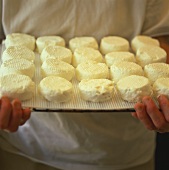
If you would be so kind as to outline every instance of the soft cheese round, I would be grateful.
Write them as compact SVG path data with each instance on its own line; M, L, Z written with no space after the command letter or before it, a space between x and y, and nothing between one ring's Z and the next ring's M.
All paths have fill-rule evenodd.
M5 43L5 47L7 48L11 46L15 46L20 45L25 46L31 50L33 51L35 48L35 38L34 36L22 33L11 33L13 34L9 34L6 36Z
M132 62L136 62L134 54L130 52L125 52L120 51L116 52L112 52L105 55L105 61L108 66L109 67L115 63L118 62L125 61Z
M57 76L62 77L70 81L73 77L75 73L75 70L73 66L63 61L53 58L50 58L46 59L43 63L41 67L42 76L45 77L53 75Z
M38 37L36 40L37 51L40 53L41 53L43 49L49 45L57 46L61 46L65 47L65 41L62 37L58 36L40 36L42 37Z
M100 46L100 51L103 53L101 54L105 54L115 51L129 51L129 42L124 38L116 36L106 36L108 37L104 37L101 39Z
M84 62L78 65L76 69L76 76L77 80L82 81L80 80L87 79L105 79L109 78L109 73L108 66L104 63L98 63L94 61L87 61L89 62Z
M13 74L15 73L16 74L26 75L30 77L32 79L34 75L35 70L35 66L32 62L27 60L23 58L20 59L18 58L14 59L10 59L5 61L1 64L1 73L2 75Z
M99 51L89 47L80 47L78 48L74 51L73 56L72 65L75 67L77 67L77 65L83 62L88 61L90 60L95 61L99 63L99 62L103 62L103 58L101 53Z
M167 55L166 51L160 47L156 46L145 46L141 47L137 50L136 55L136 59L137 63L143 67L148 64L155 63L166 63Z
M42 62L44 62L46 59L51 58L55 58L59 60L61 60L67 63L71 64L72 60L72 53L70 49L60 46L56 46L50 45L46 47L42 50L42 52L40 56Z
M98 44L95 38L93 37L89 37L85 36L87 37L83 36L85 37L77 37L70 39L69 44L69 48L70 48L72 52L74 52L76 48L83 47L90 47L96 49L98 49Z
M153 85L153 90L156 97L159 97L161 95L166 95L168 98L169 100L169 78L160 78L158 79L157 79Z
M126 77L127 76L134 75L138 75L143 76L144 74L143 70L141 66L137 64L132 62L123 61L121 62L117 62L110 67L110 78L116 83L122 78Z
M131 75L123 78L117 82L117 86L116 86L119 93L122 99L129 102L136 102L141 101L141 99L145 96L151 96L152 94L152 88L149 81L146 77L142 76L135 75Z
M28 60L32 62L34 62L35 58L35 55L33 51L28 48L24 46L18 45L20 46L11 46L5 49L2 55L2 62L3 62L10 59L17 59L15 58L19 59L23 58Z
M149 45L154 46L160 46L160 44L158 40L153 38L149 36L141 35L137 35L139 36L136 36L132 39L131 44L132 50L135 52L141 47Z
M40 93L46 100L54 102L67 102L72 98L73 92L73 88L72 83L65 79L61 77L53 76L48 76L41 80L39 86L39 91Z
M144 67L144 72L145 76L149 79L152 84L159 78L165 78L169 77L169 65L165 63L151 63L153 64L149 64Z
M8 96L11 99L17 98L22 101L31 99L34 95L35 89L35 84L30 78L30 77L24 75L14 74L8 74L10 75L5 75L1 77L0 78L0 97L4 96Z
M103 102L112 99L113 94L114 90L114 87L113 82L107 79L85 79L81 81L78 86L79 87L80 95L83 100L94 102Z

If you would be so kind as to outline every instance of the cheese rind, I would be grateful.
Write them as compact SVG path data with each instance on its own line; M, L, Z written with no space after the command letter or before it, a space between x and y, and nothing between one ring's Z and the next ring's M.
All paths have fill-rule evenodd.
M107 101L111 99L112 99L113 94L114 90L114 87L113 82L107 79L85 79L81 81L78 86L80 91L81 98L86 101L97 102L102 102Z
M40 54L44 48L50 45L57 46L61 46L65 47L65 41L62 37L58 36L41 36L43 37L38 37L36 40L36 42L37 50Z
M150 81L152 84L159 78L165 78L169 77L169 65L165 63L151 63L153 64L149 64L144 67L144 71L145 75Z
M115 63L116 62L126 61L131 62L136 62L134 54L130 52L124 52L120 51L122 52L118 51L120 52L112 52L105 55L105 61L108 66L109 67Z
M167 55L166 51L163 49L157 46L151 46L147 45L149 46L144 46L139 48L136 53L136 59L137 63L143 67L146 65L153 63L166 63Z
M129 102L137 102L141 101L144 96L151 96L152 94L152 89L149 80L145 77L136 75L132 75L123 78L117 82L117 86L116 86L119 93L122 99Z
M28 60L32 62L34 62L35 58L35 55L33 51L28 48L24 46L19 45L17 46L11 46L5 49L2 55L2 62L3 62L10 59L19 59L23 58Z
M76 49L73 54L72 66L73 65L75 67L79 66L77 65L83 62L91 60L91 61L95 61L99 63L99 62L103 62L103 58L101 53L99 51L89 47L79 47L81 48L76 48Z
M74 52L76 48L83 47L89 47L97 50L98 48L98 44L95 38L93 37L89 37L85 36L83 37L77 37L70 39L69 44L69 48L70 48L72 52Z
M168 98L169 100L169 78L160 78L158 79L157 79L153 85L153 88L154 94L157 98L161 95L166 95Z
M84 62L78 65L75 72L76 72L76 76L77 80L82 81L80 80L87 79L105 79L109 78L109 73L108 66L104 63L98 63L94 61L87 61L89 62Z
M34 36L22 33L11 33L13 34L9 34L6 36L5 43L5 47L7 48L11 46L16 46L20 45L25 46L31 50L33 51L35 48L35 38Z
M129 42L124 38L116 36L106 36L108 37L103 37L101 40L100 46L100 50L102 54L105 54L116 51L129 51Z
M75 74L75 70L73 66L63 61L59 60L55 58L50 58L46 59L43 63L41 67L41 72L43 77L45 77L53 75L65 78L66 79L69 81L72 79Z
M47 59L50 58L55 58L59 60L63 61L69 64L71 64L72 60L72 53L70 49L60 46L55 46L52 45L45 47L42 52L40 56L42 62L43 62Z
M31 99L34 95L35 89L35 84L28 76L16 74L8 74L10 75L1 76L0 79L0 97L4 96L8 96L11 99L17 98L22 101Z
M132 62L122 61L123 62L118 62L114 64L110 67L110 78L116 83L122 78L126 77L127 76L134 75L138 75L143 76L144 74L143 70L141 66L137 64Z
M32 79L34 75L35 71L35 65L31 62L23 58L18 58L14 59L10 59L6 61L4 61L1 65L1 75L13 74L17 74L26 75L30 77Z
M160 44L158 40L153 38L149 36L141 35L137 35L139 36L136 36L132 39L131 44L132 50L135 52L140 48L144 46L148 46L146 45L151 46L160 46Z
M53 76L48 76L41 80L39 86L38 85L39 91L39 92L46 100L54 102L67 102L72 98L73 92L73 88L72 83L71 83L67 80L61 77Z

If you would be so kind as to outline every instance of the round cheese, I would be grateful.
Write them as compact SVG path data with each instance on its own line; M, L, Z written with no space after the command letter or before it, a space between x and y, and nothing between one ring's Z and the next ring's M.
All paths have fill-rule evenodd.
M100 47L100 51L103 53L101 54L105 54L116 51L129 51L129 42L124 38L116 36L106 36L108 37L103 37L101 40Z
M2 62L3 62L10 59L19 59L23 58L29 60L29 61L34 62L35 58L35 55L33 51L24 46L20 46L20 45L18 46L11 46L5 49L2 55Z
M47 58L49 59L46 59L43 63L41 67L42 76L45 77L53 75L57 76L62 77L70 81L73 77L75 73L75 70L73 66L63 61L57 59L51 58Z
M103 102L112 99L114 89L113 82L107 79L85 79L81 81L78 86L79 88L80 94L82 99L86 101L97 102Z
M169 99L169 78L160 78L158 79L157 79L153 85L153 90L156 97L158 97L163 94L164 95L166 95Z
M99 63L99 62L103 62L103 58L101 53L99 51L92 48L86 47L79 47L81 48L76 48L76 49L73 54L73 58L72 63L74 67L77 67L77 65L83 62L88 61L90 60L95 61Z
M117 52L112 52L105 55L105 61L108 66L109 67L115 63L118 62L126 61L131 62L136 62L134 54L130 52L124 52L121 51Z
M105 79L109 78L109 71L107 65L104 63L98 63L94 61L90 61L88 62L84 62L78 65L76 69L76 76L77 80L82 81L80 80L87 79Z
M54 102L65 102L69 101L72 97L73 93L73 87L71 83L67 80L61 77L53 76L48 76L41 80L39 86L39 91L40 93L46 100Z
M6 36L5 43L5 47L7 48L11 46L16 46L20 45L25 46L31 50L33 51L35 48L35 37L27 34L21 33L11 33L13 34L9 34Z
M3 62L1 66L1 73L2 75L13 74L17 74L26 75L30 77L32 79L34 75L35 71L35 65L31 62L23 58L20 59L18 58L14 59L10 59L6 61Z
M42 62L44 62L46 59L51 58L55 58L59 60L61 60L67 63L71 64L72 58L72 54L71 50L70 50L67 48L60 46L55 46L52 45L45 47L42 52L40 56Z
M63 46L64 48L65 44L65 41L62 37L58 36L41 36L43 37L38 37L36 41L37 50L40 54L41 53L43 49L49 45L58 46Z
M151 96L152 94L152 89L149 80L145 77L136 75L133 75L125 77L118 81L117 86L116 86L119 93L122 99L129 102L137 102L141 101L144 96Z
M34 95L35 89L35 84L28 76L16 74L8 74L10 75L5 75L1 77L0 78L0 97L4 96L8 96L11 99L17 98L22 101L31 99Z
M151 36L139 35L137 36L136 36L132 39L131 44L132 50L135 52L141 47L149 45L150 47L150 45L153 46L160 46L160 44L158 40L150 37Z
M98 44L95 38L93 37L74 37L76 38L72 38L69 42L69 48L70 48L72 52L74 52L76 48L83 47L90 47L96 49L98 49Z
M149 64L144 67L144 71L145 75L150 81L152 84L159 78L165 78L169 77L169 65L165 63L151 63L153 64Z
M127 76L134 75L138 75L143 76L144 74L142 67L137 64L132 62L122 61L123 62L118 62L114 64L110 67L110 78L116 83L122 78L126 77Z
M163 49L157 46L145 46L141 47L137 50L136 55L136 59L137 63L143 67L148 64L155 63L166 63L167 55L166 51Z

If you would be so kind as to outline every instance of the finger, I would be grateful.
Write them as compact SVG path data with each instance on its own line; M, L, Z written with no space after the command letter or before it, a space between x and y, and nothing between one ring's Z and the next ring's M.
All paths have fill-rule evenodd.
M12 111L12 107L10 101L8 97L2 97L1 100L0 115L0 129L6 129L8 127L10 118L11 116Z
M25 124L26 121L30 118L31 114L31 110L28 108L24 108L26 109L22 109L22 118L20 124L21 125Z
M138 119L137 113L135 112L131 112L131 114L134 118Z
M136 111L138 119L144 124L147 129L152 130L156 130L156 128L153 123L146 111L146 109L144 105L145 104L140 103L136 103L134 107Z
M17 131L18 127L20 124L20 123L22 116L22 111L21 102L17 99L16 99L12 101L12 113L10 121L8 128L8 131L9 129L12 133L13 132Z
M166 120L167 120L168 123L169 121L169 101L166 96L162 95L158 98L160 108L162 111Z
M145 104L146 108L146 110L153 123L157 129L162 129L160 130L164 129L163 130L167 128L168 124L167 126L167 121L165 119L164 115L160 112L158 108L154 102L151 98L152 97L147 96L143 98L143 103Z

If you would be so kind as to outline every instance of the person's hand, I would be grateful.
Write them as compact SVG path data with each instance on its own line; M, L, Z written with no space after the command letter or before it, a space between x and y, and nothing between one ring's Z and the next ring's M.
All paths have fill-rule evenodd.
M27 108L25 109L22 108L21 103L18 99L15 99L11 102L8 97L2 97L0 100L0 129L6 130L12 132L13 132L17 131L19 126L23 125L30 117L31 112L30 109Z
M166 96L162 95L158 98L159 106L159 108L157 107L151 98L152 97L147 96L142 99L142 103L138 103L134 105L136 106L134 107L136 112L131 113L132 115L133 116L140 120L145 126L146 128L150 130L154 130L160 132L160 133L169 132L169 101Z

